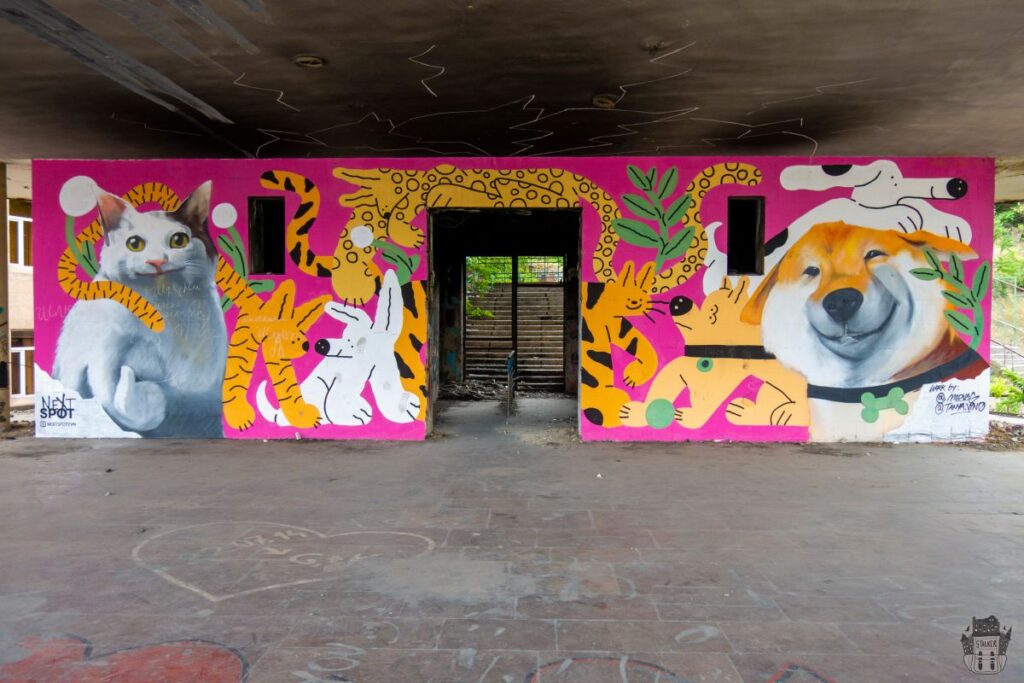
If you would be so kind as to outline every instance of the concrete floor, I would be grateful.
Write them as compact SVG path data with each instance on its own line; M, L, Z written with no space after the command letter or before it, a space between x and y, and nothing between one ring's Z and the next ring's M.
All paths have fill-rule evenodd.
M423 444L74 441L22 439L0 443L0 681L403 682L792 682L979 681L962 666L960 635L974 617L997 616L1005 626L1024 624L1024 456L947 446L579 445L572 436L571 401L530 401L508 427L496 404L455 404L439 419L440 436ZM989 680L1024 681L1024 645L1010 642L1007 670Z

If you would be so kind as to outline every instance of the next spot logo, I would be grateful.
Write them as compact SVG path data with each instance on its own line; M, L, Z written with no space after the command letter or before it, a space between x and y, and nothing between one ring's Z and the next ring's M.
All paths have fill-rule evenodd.
M39 412L40 419L45 420L49 419L68 420L74 417L75 409L73 403L75 398L61 394L50 394L41 397Z

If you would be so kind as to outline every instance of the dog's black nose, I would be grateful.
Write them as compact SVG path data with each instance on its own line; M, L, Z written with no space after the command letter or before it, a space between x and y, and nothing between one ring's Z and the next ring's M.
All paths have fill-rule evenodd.
M823 165L822 168L823 172L831 176L839 176L848 172L853 166L849 164L831 164L829 165Z
M309 347L309 342L307 341L303 341L301 347L303 351L308 351Z
M330 344L328 340L324 339L320 339L315 343L314 348L315 352L321 355L327 355L330 350Z
M683 296L675 296L670 303L670 311L672 316L684 315L692 309L693 305L693 301L687 297Z
M968 191L968 185L966 181L960 178L951 178L947 184L947 190L952 198L957 199L966 195Z
M825 296L822 305L829 316L839 323L846 323L859 309L863 302L863 296L861 292L852 288L845 288L831 292Z

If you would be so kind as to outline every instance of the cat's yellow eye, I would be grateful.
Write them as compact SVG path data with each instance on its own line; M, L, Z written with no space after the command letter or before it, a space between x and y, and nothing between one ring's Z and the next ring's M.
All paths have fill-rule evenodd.
M132 235L126 241L126 246L130 251L137 252L141 252L145 247L145 240L138 236Z
M178 249L186 247L189 243L190 239L186 233L182 232L177 232L172 234L169 240L169 247Z

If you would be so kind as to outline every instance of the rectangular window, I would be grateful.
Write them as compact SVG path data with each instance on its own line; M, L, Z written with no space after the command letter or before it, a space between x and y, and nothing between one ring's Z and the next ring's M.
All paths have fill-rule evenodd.
M727 272L731 275L763 275L764 269L764 197L754 196L728 197L727 223Z
M11 335L11 346L10 385L12 395L20 397L31 396L34 392L34 357L33 334L32 330L12 330Z
M562 283L564 279L564 256L519 256L518 261L518 284L553 284Z
M248 235L250 272L256 274L285 274L285 202L283 197L261 197L249 196L248 201Z
M8 260L10 264L24 266L32 266L31 251L32 219L25 217L9 214L8 231Z

